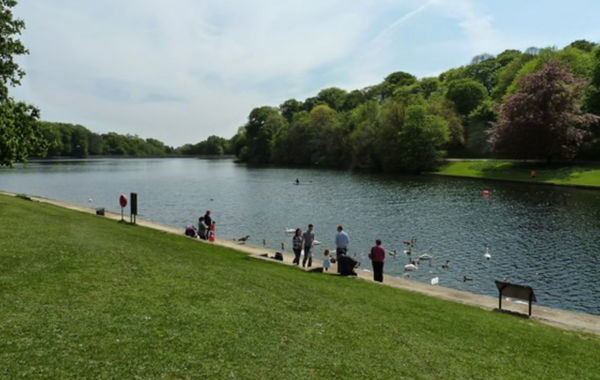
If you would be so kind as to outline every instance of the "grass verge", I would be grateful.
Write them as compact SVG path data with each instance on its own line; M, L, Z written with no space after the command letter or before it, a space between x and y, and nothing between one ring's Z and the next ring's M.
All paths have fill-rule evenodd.
M478 178L485 178L502 180L521 181L535 183L550 183L564 185L591 186L600 187L600 165L593 164L579 165L531 163L527 163L500 161L461 161L449 162L443 165L435 174L451 176L458 176ZM537 174L536 178L531 178L531 170L535 170Z
M357 280L301 271L290 267L251 259L239 252L144 228L12 197L0 195L0 379L414 379L598 379L600 338L570 333L530 321Z

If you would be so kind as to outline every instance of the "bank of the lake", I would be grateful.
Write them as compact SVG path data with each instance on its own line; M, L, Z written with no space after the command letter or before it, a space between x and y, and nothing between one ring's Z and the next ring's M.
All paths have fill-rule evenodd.
M0 346L0 378L233 378L256 379L386 378L451 379L478 378L499 379L593 379L600 371L596 356L600 346L600 340L594 336L570 333L527 320L353 279L307 273L293 268L250 259L246 254L174 235L12 197L0 196L0 234L2 241L0 256Z
M439 170L429 174L460 177L487 179L538 184L549 184L591 188L600 187L600 164L589 163L575 164L564 163L550 164L539 162L523 162L496 160L455 160L444 163ZM531 175L533 170L536 174L535 179Z

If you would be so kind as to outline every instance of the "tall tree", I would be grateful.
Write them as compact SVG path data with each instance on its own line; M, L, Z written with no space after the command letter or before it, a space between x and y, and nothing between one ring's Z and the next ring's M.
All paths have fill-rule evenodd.
M14 18L12 8L18 3L14 0L0 0L0 166L11 166L14 162L25 161L28 156L45 154L46 147L46 141L43 137L42 129L39 123L39 110L22 102L16 102L9 95L8 87L19 85L21 78L26 74L13 59L17 56L28 54L27 50L17 37L25 27L24 21Z
M459 80L453 81L448 84L448 90L446 94L446 97L455 104L456 109L458 113L464 116L467 116L488 97L488 90L480 83L471 79L461 79Z
M578 151L588 133L589 126L598 120L597 116L586 114L581 110L581 102L586 84L584 80L575 77L565 68L555 61L550 61L541 71L526 76L520 81L518 91L509 97L501 108L498 122L494 123L490 131L490 142L493 150L517 158L544 158L550 162L554 157L572 158Z

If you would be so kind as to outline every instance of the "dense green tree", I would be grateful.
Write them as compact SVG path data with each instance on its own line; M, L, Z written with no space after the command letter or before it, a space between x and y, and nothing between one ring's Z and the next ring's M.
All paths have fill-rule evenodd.
M412 93L420 95L424 98L427 99L433 94L437 92L441 85L440 80L434 77L426 77L428 78L423 78L416 83L412 87Z
M498 61L490 55L490 58L483 60L478 63L467 66L465 70L466 75L482 84L487 90L489 95L496 85L498 80L497 76L498 72L502 67Z
M598 120L597 116L586 114L581 110L581 100L584 93L585 81L575 77L562 65L556 61L551 61L540 71L526 76L522 79L517 92L509 97L501 108L499 119L491 128L490 140L493 150L517 158L544 158L550 161L556 157L572 158L579 150L588 132L588 127Z
M490 149L488 141L489 136L488 132L492 125L497 119L496 105L490 100L487 100L483 102L469 115L467 128L466 151L477 157L483 156L489 153Z
M450 134L445 120L439 116L428 114L427 109L424 105L412 105L407 107L403 125L399 133L399 139L400 143L398 149L403 171L419 173L422 171L433 169L439 160L443 157L444 153L440 148L448 141Z
M281 113L285 118L290 123L293 119L294 114L299 112L304 109L304 104L296 99L290 99L282 103L279 108Z
M467 116L488 97L488 90L480 83L472 79L461 79L448 83L448 89L446 94L446 98L454 103L458 113L464 116Z
M523 54L512 60L510 63L509 63L499 72L497 76L498 78L496 86L493 90L492 93L493 98L497 101L500 101L505 95L508 89L514 81L521 68L530 61L534 59L534 56L529 54Z
M356 108L367 101L367 99L364 92L360 90L352 90L347 96L344 105L343 110L346 111L350 111Z
M25 74L14 58L29 53L17 37L25 27L25 23L21 20L13 18L12 8L18 3L13 0L0 0L0 166L11 166L14 162L25 161L30 155L41 155L45 153L47 147L39 121L39 110L32 106L22 102L16 102L9 95L9 86L20 85L20 80Z
M318 93L317 98L320 104L324 104L328 106L332 109L338 111L342 110L344 106L347 97L347 93L345 90L334 87L330 87L322 90Z
M349 137L352 156L351 167L365 167L376 168L380 166L375 144L379 130L379 122L381 107L379 103L375 101L370 101L361 105L353 110L350 115L349 121L352 131Z
M279 118L283 119L276 108L265 106L253 109L250 114L246 125L247 153L249 162L256 163L268 163L270 160L270 154L271 140L277 131L276 129L279 124Z
M582 39L581 40L577 40L568 45L568 47L570 47L575 48L588 53L592 52L593 50L597 45L598 44Z
M503 67L505 67L516 59L523 55L522 51L512 49L508 49L500 53L496 58L497 62Z

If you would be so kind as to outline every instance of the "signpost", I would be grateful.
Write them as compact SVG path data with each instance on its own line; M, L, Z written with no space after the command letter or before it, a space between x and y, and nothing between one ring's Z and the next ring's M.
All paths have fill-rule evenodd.
M127 206L128 202L127 196L123 194L121 195L120 196L119 201L121 208L121 221L125 220L124 219L124 208Z

